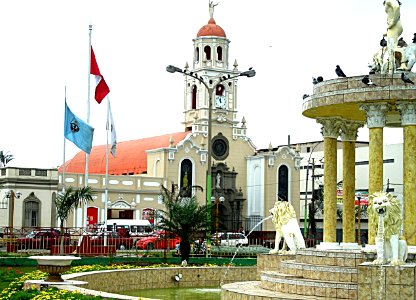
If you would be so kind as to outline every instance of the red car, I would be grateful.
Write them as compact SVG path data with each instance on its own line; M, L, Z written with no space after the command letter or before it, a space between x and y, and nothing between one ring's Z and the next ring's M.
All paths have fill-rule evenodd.
M163 231L158 231L154 236L144 237L137 241L136 246L137 250L142 250L163 249L167 249L169 244L169 249L175 249L176 245L180 243L180 238L177 236L173 234L168 235Z
M16 239L16 243L17 249L50 249L52 245L58 245L60 241L59 236L60 238L60 231L55 229L44 229L38 230L33 231L24 237L18 238ZM69 246L70 242L70 236L68 233L64 233L64 244Z
M131 249L134 244L134 241L136 238L121 236L118 235L114 233L114 234L110 233L107 237L107 245L115 245L117 249L122 250ZM91 239L91 245L98 246L103 246L104 244L104 238L101 234L100 236L92 236Z

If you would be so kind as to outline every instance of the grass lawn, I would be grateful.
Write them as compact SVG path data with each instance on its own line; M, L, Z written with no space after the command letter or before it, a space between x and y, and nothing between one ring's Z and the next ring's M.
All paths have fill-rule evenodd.
M21 274L31 272L37 269L37 267L33 266L23 266L19 267L13 266L15 267L9 267L1 266L0 269L0 290L1 290L9 286L9 283L15 279L15 278L20 277Z

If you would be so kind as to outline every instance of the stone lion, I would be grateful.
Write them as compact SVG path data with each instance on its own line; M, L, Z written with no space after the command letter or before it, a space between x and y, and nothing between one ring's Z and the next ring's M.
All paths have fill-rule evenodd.
M280 252L279 249L279 245L282 238L284 238L284 243L288 245L289 249L288 253L295 254L298 249L305 248L305 242L299 227L297 220L295 211L293 207L289 202L285 201L281 201L277 200L273 208L268 211L272 214L272 221L274 225L276 231L275 240L275 248L269 251L270 254L281 253L284 251L285 245Z
M371 263L378 265L389 263L396 266L399 265L404 264L407 258L407 243L400 235L402 223L401 205L395 197L389 193L381 192L377 192L369 197L370 199L368 208L369 214L373 225L371 229L376 234L376 242L377 258Z

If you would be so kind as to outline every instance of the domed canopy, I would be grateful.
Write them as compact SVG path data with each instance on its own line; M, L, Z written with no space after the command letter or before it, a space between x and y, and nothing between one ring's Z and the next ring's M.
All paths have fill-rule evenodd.
M225 31L218 25L216 23L214 19L212 17L208 22L208 24L203 26L198 32L197 37L205 36L209 36L226 37Z
M109 166L108 173L111 175L125 175L142 174L147 172L147 155L146 151L156 149L170 147L170 143L171 137L175 144L175 145L186 137L189 132L180 132L178 133L168 134L160 136L121 142L117 143L117 150L115 159L110 153L109 156ZM106 145L100 145L92 148L89 158L89 174L105 174L105 165ZM85 173L85 153L80 151L70 160L65 163L65 172L72 173ZM62 165L58 170L62 173Z

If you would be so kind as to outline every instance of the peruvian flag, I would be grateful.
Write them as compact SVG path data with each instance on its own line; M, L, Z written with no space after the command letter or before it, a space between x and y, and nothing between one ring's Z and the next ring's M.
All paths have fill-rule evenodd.
M110 90L103 77L100 72L95 56L92 46L91 47L91 59L90 70L90 74L95 75L96 81L97 83L95 93L95 97L96 101L100 104L110 91Z

